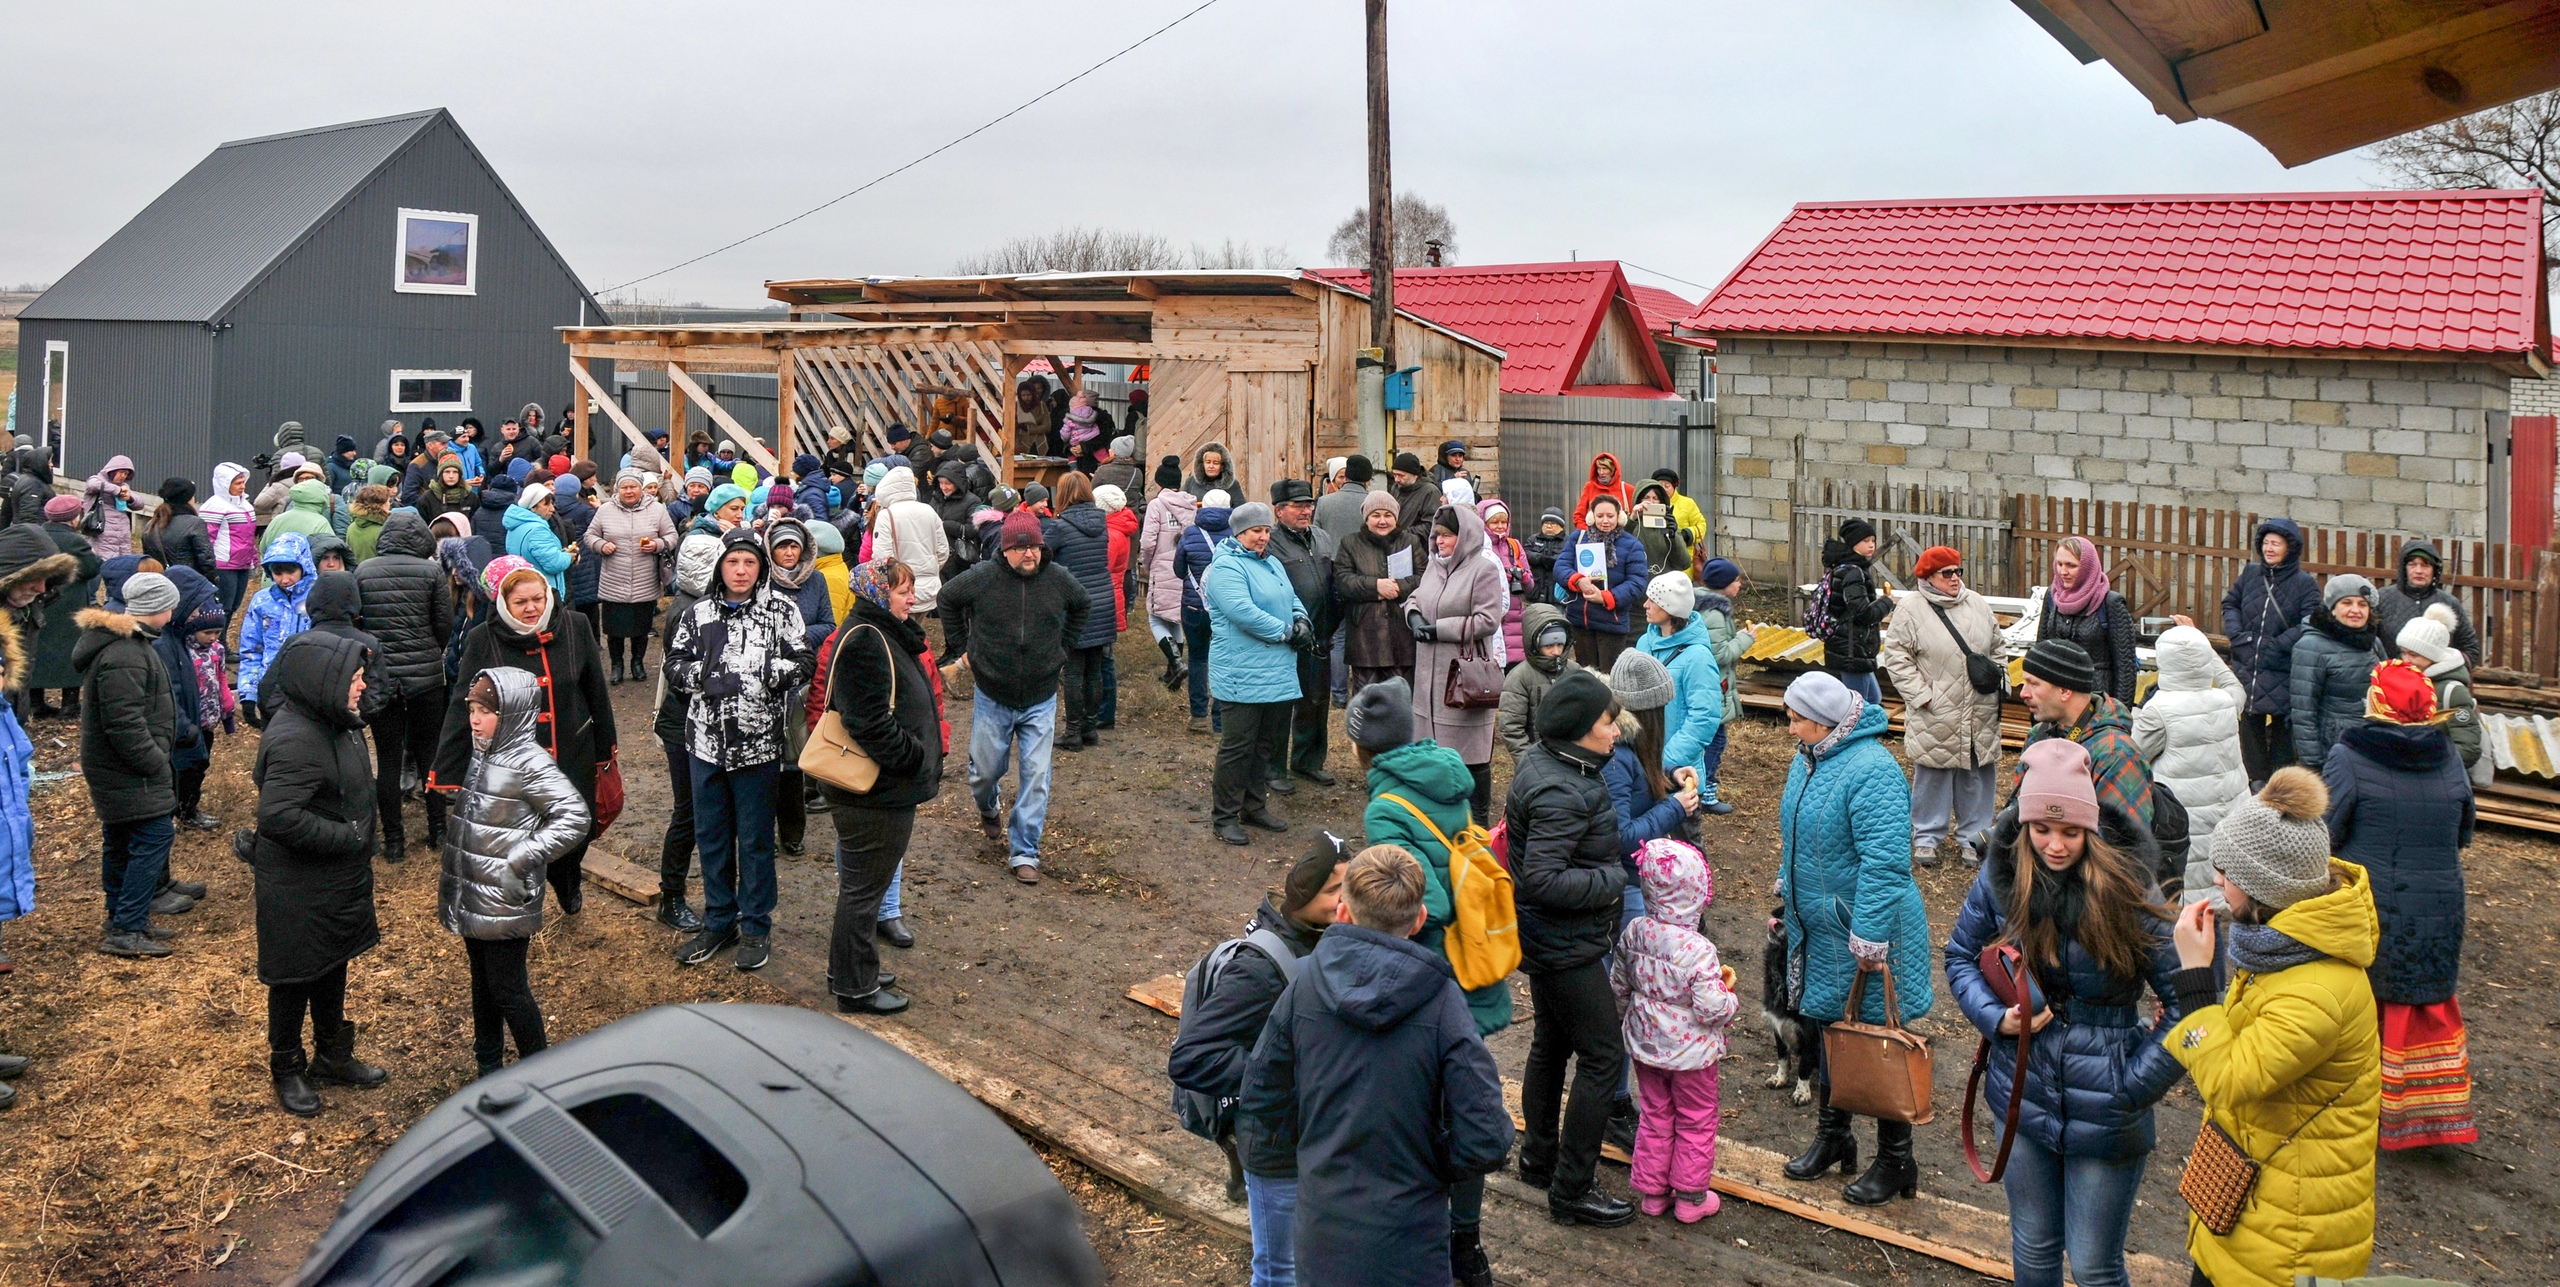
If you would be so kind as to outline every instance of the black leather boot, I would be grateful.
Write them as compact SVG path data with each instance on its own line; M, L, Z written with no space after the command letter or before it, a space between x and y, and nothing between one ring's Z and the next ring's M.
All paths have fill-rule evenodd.
M1806 1182L1818 1178L1836 1164L1843 1174L1855 1172L1857 1160L1857 1149L1850 1127L1852 1118L1849 1113L1825 1106L1819 1112L1817 1135L1805 1152L1785 1163L1783 1170L1787 1178Z
M1551 1188L1548 1193L1548 1204L1551 1220L1559 1224L1614 1228L1632 1222L1636 1214L1634 1206L1603 1191L1594 1183L1578 1195L1563 1196Z
M309 1077L314 1081L367 1089L380 1086L388 1080L387 1070L367 1064L354 1056L356 1026L350 1021L342 1021L336 1032L319 1037L315 1042L315 1051L308 1064Z
M1881 1206L1896 1197L1910 1198L1915 1196L1918 1170L1913 1151L1913 1127L1908 1123L1878 1122L1878 1152L1867 1171L1843 1190L1843 1197L1850 1203L1863 1206Z
M271 1073L275 1094L280 1106L290 1113L306 1118L317 1116L322 1109L322 1103L312 1082L307 1075L308 1065L304 1051L298 1046L291 1050L271 1051Z
M1165 672L1159 679L1169 690L1175 687L1183 675L1180 656L1172 640L1158 639L1157 643L1167 662Z
M1450 1247L1452 1278L1457 1287L1493 1287L1494 1281L1490 1264L1482 1246L1479 1226L1452 1227Z

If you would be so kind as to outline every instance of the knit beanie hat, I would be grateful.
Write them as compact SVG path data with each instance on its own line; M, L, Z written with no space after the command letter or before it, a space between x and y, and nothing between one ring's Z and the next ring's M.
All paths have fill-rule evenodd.
M1224 489L1212 488L1205 492L1200 500L1198 508L1204 509L1229 507L1232 499Z
M1175 455L1166 455L1161 460L1152 477L1158 489L1167 490L1179 488L1184 480L1179 457Z
M1847 688L1836 676L1824 671L1808 671L1789 684L1783 699L1785 708L1817 723L1835 728L1858 715L1863 704L1863 697Z
M1001 551L1040 547L1044 543L1038 516L1026 507L1009 513L1000 527L999 546Z
M1839 539L1844 545L1853 546L1877 535L1877 530L1871 522L1862 518L1853 517L1843 521L1838 530Z
M1099 484L1094 489L1096 505L1106 514L1117 512L1127 508L1127 499L1125 491L1115 484Z
M2350 596L2363 598L2370 602L2373 597L2373 586L2365 577L2352 573L2341 573L2331 577L2322 589L2322 607L2333 611L2340 601Z
M1327 831L1321 831L1313 844L1294 864L1285 879L1280 910L1285 914L1294 915L1320 894L1338 866L1349 860L1352 852L1347 844Z
M1736 564L1726 559L1718 558L1709 560L1703 567L1700 583L1707 590L1720 593L1740 578L1740 570Z
M1570 631L1562 619L1550 619L1546 624L1538 628L1530 641L1532 648L1543 648L1548 646L1569 643Z
M1271 506L1258 502L1249 502L1232 510L1229 520L1229 526L1232 533L1241 534L1256 527L1267 528L1274 526L1276 519Z
M1926 578L1950 567L1960 568L1963 561L1960 552L1951 547L1941 546L1931 546L1923 551L1915 566L1915 577Z
M1675 690L1674 680L1662 663L1641 650L1630 648L1620 654L1610 671L1609 688L1625 709L1642 712L1660 709L1671 703Z
M883 461L875 460L865 465L861 477L861 486L868 488L876 488L884 477L888 467Z
M1425 468L1414 452L1402 451L1395 455L1391 468L1392 472L1401 472L1411 475L1419 476L1425 473Z
M2421 655L2433 666L2448 660L2457 655L2451 645L2450 622L2444 619L2453 617L2452 609L2441 603L2430 604L2422 616L2413 619L2402 628L2395 642L2398 648Z
M180 603L181 595L173 580L158 572L140 572L128 578L122 586L123 601L131 615L144 616L163 611L173 611Z
M1688 576L1683 572L1673 570L1654 575L1648 583L1645 592L1646 600L1675 620L1686 621L1695 612L1696 592Z
M1010 513L1020 502L1020 494L1010 487L998 486L989 493L986 499L989 507L1001 513Z
M1136 450L1136 441L1134 435L1118 435L1110 440L1108 449L1115 458L1123 458L1134 454Z
M2045 639L2034 642L2024 658L2024 673L2072 692L2094 693L2098 687L2093 659L2079 644L2066 640Z
M2023 772L2016 797L2021 823L2043 821L2093 828L2099 825L2100 811L2091 776L2091 761L2086 748L2063 737L2044 738L2026 748L2019 757Z
M171 477L163 481L157 493L164 502L175 504L182 504L191 500L195 494L195 485L192 481L182 477Z
M2325 819L2329 793L2319 776L2297 765L2278 768L2258 795L2235 802L2214 831L2210 857L2215 868L2253 900L2273 912L2326 892L2330 887L2330 841Z
M79 516L83 503L79 497L71 495L57 495L43 502L43 513L46 520L54 522L69 523Z
M1608 685L1589 670L1575 670L1557 679L1539 701L1535 714L1535 731L1541 739L1570 742L1579 740L1608 712L1613 696Z
M696 466L687 470L685 474L685 481L688 487L698 481L707 488L715 484L710 470L706 467Z
M1345 708L1345 733L1355 746L1375 752L1406 745L1412 741L1412 689L1406 679L1398 678L1366 686L1353 694Z

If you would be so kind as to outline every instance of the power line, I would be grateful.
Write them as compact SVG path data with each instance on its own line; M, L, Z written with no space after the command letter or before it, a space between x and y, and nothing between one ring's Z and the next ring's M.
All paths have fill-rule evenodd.
M597 291L599 297L633 286L716 256L812 216L918 166L987 131L1131 53L1219 2L1205 1L1117 51L998 116L912 160L816 206L726 244L666 268Z
M1715 288L1711 286L1655 270L1621 259L1620 262L1627 267L1636 269L1641 272L1702 290L1712 292Z

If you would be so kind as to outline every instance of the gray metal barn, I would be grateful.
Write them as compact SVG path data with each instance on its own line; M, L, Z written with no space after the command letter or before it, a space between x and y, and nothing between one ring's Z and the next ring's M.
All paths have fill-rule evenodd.
M133 457L144 485L176 473L204 482L213 463L266 451L280 422L298 420L315 444L346 433L369 453L384 419L396 415L412 428L427 415L446 427L476 413L489 428L529 400L555 417L573 387L561 368L557 327L602 321L602 310L445 109L222 144L20 314L21 427L58 450L63 469L83 477L114 453Z

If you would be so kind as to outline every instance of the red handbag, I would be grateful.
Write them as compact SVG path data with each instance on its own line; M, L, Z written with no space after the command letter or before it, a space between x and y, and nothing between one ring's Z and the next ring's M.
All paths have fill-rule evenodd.
M625 790L616 755L598 767L596 777L591 840L601 837L622 811L625 803Z
M1987 1184L2001 1181L2016 1136L2027 1076L2034 1009L2032 984L2020 948L2016 944L1996 943L1982 949L1977 965L1991 992L2007 1006L2017 1008L2022 1017L2013 1070L2012 1087L1996 1154L1988 1170L1981 1163L1974 1135L1974 1107L1979 1088L1985 1079L1992 1038L1985 1035L1980 1041L1969 1077L1961 1119L1961 1135L1966 1162L1979 1182Z

